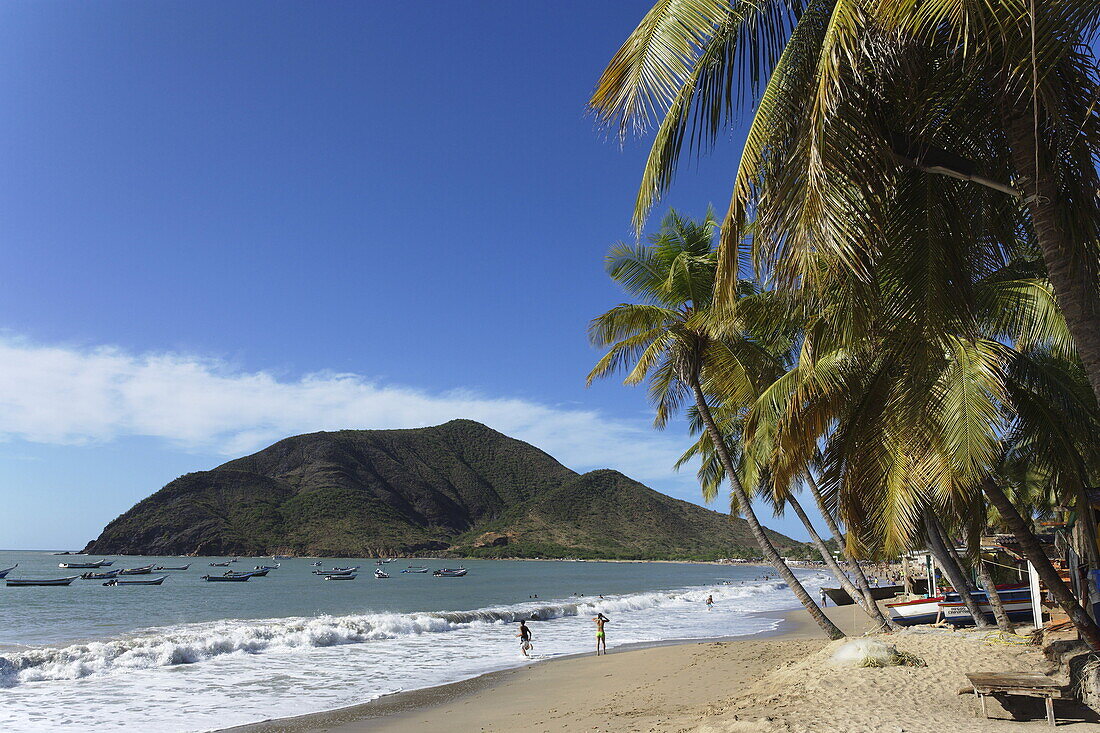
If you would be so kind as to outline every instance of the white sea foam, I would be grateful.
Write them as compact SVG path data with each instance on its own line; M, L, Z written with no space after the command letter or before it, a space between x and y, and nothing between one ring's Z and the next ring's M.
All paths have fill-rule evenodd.
M547 621L601 612L610 616L699 602L712 593L719 604L775 593L786 585L776 582L765 582L744 586L720 586L714 589L649 592L612 597L544 604L529 603L464 611L403 614L390 613L220 622L155 629L117 639L55 648L45 647L0 657L0 687L11 687L22 683L51 680L67 680L152 668L199 663L220 656L240 653L259 654L269 651L327 647L450 632L473 625L498 624L529 620Z
M742 585L710 585L667 590L490 606L468 611L357 614L245 620L230 620L150 628L96 642L29 649L0 656L1 697L0 730L39 731L204 731L276 717L337 708L394 692L447 683L528 662L520 655L513 623L530 618L538 659L590 650L594 638L591 618L599 611L612 618L608 628L609 647L674 639L751 634L774 628L778 620L752 613L793 607L797 602L782 583L747 581ZM814 593L823 576L809 573L804 580ZM703 601L712 594L716 605L708 610Z

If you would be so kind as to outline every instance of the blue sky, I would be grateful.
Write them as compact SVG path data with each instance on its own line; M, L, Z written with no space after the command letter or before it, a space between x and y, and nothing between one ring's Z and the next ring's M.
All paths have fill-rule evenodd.
M647 2L472 3L266 2L8 1L0 5L0 95L8 112L0 120L0 228L6 272L0 307L0 548L80 547L111 519L174 477L250 452L285 434L315 429L414 426L466 415L538 444L578 471L610 465L676 497L699 500L692 474L675 475L669 465L686 441L681 425L652 433L643 391L608 382L585 390L583 378L597 356L584 339L587 320L622 299L602 270L602 257L614 240L631 238L630 211L646 146L632 141L623 148L596 127L583 106L602 67L646 9ZM710 202L724 210L738 151L736 134L711 155L686 167L665 203L699 215ZM802 537L787 519L768 524Z

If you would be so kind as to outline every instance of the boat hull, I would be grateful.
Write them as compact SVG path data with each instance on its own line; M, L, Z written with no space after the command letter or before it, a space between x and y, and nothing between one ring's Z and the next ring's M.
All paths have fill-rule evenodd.
M106 586L136 585L161 585L168 576L160 576L160 577L148 579L140 579L134 580L128 579L116 578L104 584Z
M80 576L73 576L68 578L48 579L6 579L6 585L12 587L43 586L68 586Z
M931 598L899 603L886 604L890 618L901 626L908 626L935 623L940 615L939 604L944 601L943 595Z
M831 588L825 587L821 589L836 606L852 605L854 601L844 588ZM871 587L871 593L874 600L882 600L889 599L903 592L903 586L897 585Z
M243 582L248 581L251 575L235 576L217 576L205 575L200 579L210 582Z

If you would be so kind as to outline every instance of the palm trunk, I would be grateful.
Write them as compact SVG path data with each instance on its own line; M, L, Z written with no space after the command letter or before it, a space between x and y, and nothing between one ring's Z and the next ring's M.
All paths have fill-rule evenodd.
M817 506L833 537L844 556L847 563L852 569L852 575L866 602L872 606L877 614L876 621L880 621L892 630L900 630L902 627L887 616L881 611L873 597L868 580L858 561L851 557L848 551L846 539L836 520L826 506L817 484L812 475L807 471L806 484L814 498Z
M976 590L975 586L970 576L967 572L968 563L965 562L955 549L955 543L939 522L933 518L934 523L939 536L944 543L946 550L960 570L965 582L965 587L972 592Z
M750 498L738 478L735 467L724 442L724 437L715 424L697 377L693 375L691 381L697 407L725 471L733 492L736 497L753 536L766 559L786 583L822 630L831 639L840 639L846 635L825 615L783 560L766 535L752 508Z
M1015 507L1002 490L994 481L987 479L983 484L983 490L1000 515L1004 523L1014 535L1019 543L1021 551L1036 570L1041 580L1074 624L1085 641L1093 650L1100 650L1100 628L1078 603L1076 598L1060 577L1043 550L1039 542Z
M945 543L939 531L938 524L931 514L925 514L925 521L926 532L929 542L929 547L941 568L947 575L954 588L959 594L975 622L976 628L989 628L990 625L970 590L964 572L948 551Z
M1054 288L1056 302L1064 317L1095 396L1100 401L1100 289L1092 268L1082 268L1076 263L1080 258L1074 256L1074 250L1084 251L1090 243L1071 241L1059 221L1059 207L1063 201L1043 156L1036 156L1037 144L1031 115L1009 115L1006 124L1014 167L1026 181L1027 197L1026 202L1050 281Z
M853 583L839 566L824 542L814 528L810 519L797 500L793 495L789 495L786 502L795 512L806 528L812 542L818 551L826 565L844 590L881 629L889 628L889 624L872 598L869 603L862 593Z
M976 537L972 534L968 535L973 542L968 544L968 554L974 558L974 566L983 589L986 593L998 628L1002 632L1010 634L1013 630L1013 625L1006 611L987 566L981 555L981 535L979 531ZM982 506L983 515L985 510L984 502Z

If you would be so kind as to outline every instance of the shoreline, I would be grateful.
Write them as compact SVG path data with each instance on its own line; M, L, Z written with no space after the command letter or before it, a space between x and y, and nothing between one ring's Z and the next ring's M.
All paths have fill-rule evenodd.
M497 691L506 686L526 684L530 677L548 669L569 666L585 667L587 662L615 658L632 666L627 660L637 655L666 653L670 650L687 650L716 645L729 645L749 647L756 644L799 642L822 646L827 642L814 622L802 607L788 610L759 612L746 615L778 619L775 629L739 636L669 640L625 645L612 648L606 656L596 657L590 652L579 652L489 672L454 682L392 693L369 701L326 711L266 720L217 730L217 733L356 733L363 731L398 731L410 728L425 729L424 716L435 717L440 728L457 731L466 730L446 708L455 705L468 705L481 695ZM861 634L865 626L856 605L828 608L829 616L847 631ZM484 729L476 725L471 730Z

